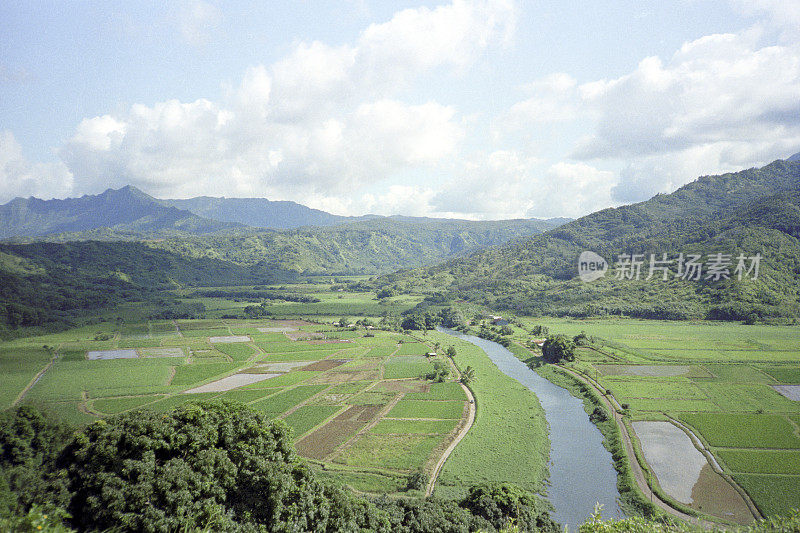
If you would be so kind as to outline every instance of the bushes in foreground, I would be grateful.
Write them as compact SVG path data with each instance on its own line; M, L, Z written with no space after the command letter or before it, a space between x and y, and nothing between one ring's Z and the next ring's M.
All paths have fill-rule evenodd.
M532 494L510 486L475 487L464 501L369 499L357 497L347 490L322 482L294 452L288 427L282 422L270 420L241 404L229 402L189 403L166 414L140 410L95 422L74 434L29 405L2 414L0 422L0 526L22 531L32 524L54 530L62 525L80 530L149 531L207 530L218 531L363 531L443 532L488 531L503 527L511 518L542 531L558 531L544 503Z

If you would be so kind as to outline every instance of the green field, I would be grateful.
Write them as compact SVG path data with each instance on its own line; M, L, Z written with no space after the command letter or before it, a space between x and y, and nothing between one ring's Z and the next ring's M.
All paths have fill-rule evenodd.
M522 321L529 327L539 324L549 327L551 332L574 336L583 331L596 340L592 345L579 349L577 361L569 365L589 378L595 379L629 410L629 415L636 420L662 420L673 417L688 425L707 445L725 470L737 480L764 514L782 514L800 505L800 403L790 400L777 392L771 385L800 383L800 326L747 325L717 322L673 322L619 319L594 320L544 319L527 318ZM527 333L517 327L517 340L524 342L528 337ZM637 368L646 370L649 377L635 375ZM675 365L685 368L686 372L675 372Z
M477 379L469 385L476 396L477 410L474 425L455 449L444 465L435 489L435 495L443 498L462 497L471 485L495 482L510 482L533 491L542 490L547 476L547 462L549 454L548 432L543 410L536 396L518 382L502 373L483 351L472 344L442 333L430 332L429 337L445 346L453 345L457 351L456 362L462 369L468 366L474 367ZM486 450L493 451L487 455Z
M217 399L241 402L274 418L281 418L292 429L296 443L307 437L313 445L305 450L314 467L337 472L334 477L356 489L374 493L406 491L404 479L412 471L431 467L446 447L465 410L466 397L457 382L430 384L420 377L433 368L433 361L422 355L434 349L418 339L393 332L341 329L325 324L264 320L181 320L176 322L106 323L45 336L0 343L0 371L4 375L0 400L8 408L22 395L22 401L35 401L73 425L83 425L99 418L139 409L166 411L190 401ZM249 335L253 342L212 343L210 336ZM290 340L303 332L320 332L327 340ZM87 351L105 351L100 359L87 359ZM285 326L287 334L258 330ZM35 375L48 368L32 386Z

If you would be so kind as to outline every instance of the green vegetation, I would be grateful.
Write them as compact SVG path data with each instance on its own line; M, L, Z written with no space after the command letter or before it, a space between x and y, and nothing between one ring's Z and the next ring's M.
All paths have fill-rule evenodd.
M435 495L441 497L463 497L471 485L483 483L506 482L513 483L531 491L541 491L547 474L548 443L546 422L543 411L536 396L518 382L502 373L491 361L484 352L472 344L442 333L429 332L431 341L452 344L457 350L457 363L463 368L468 365L473 367L478 377L470 386L477 399L477 413L473 426L452 453L444 465L435 489Z
M357 497L320 479L292 450L288 428L281 422L269 422L264 416L240 404L221 402L191 403L163 415L144 410L107 419L73 433L29 407L2 414L0 422L0 502L0 525L15 531L65 531L76 530L155 531L198 530L229 531L283 531L292 530L406 532L496 531L512 520L529 529L555 533L560 528L550 519L547 506L532 494L508 485L473 487L461 501L390 499L369 500Z
M762 168L722 175L702 177L669 195L658 195L646 202L600 211L546 232L434 266L385 275L369 286L375 290L396 294L441 295L523 315L588 317L597 316L624 316L640 318L680 320L701 318L758 322L769 318L784 321L800 317L799 291L800 283L800 243L795 232L800 223L800 164L778 160ZM658 275L647 281L649 263L643 264L641 280L615 279L614 261L621 254L644 254L647 262L651 253L660 258L665 253L674 260L680 254L731 254L735 269L735 257L761 255L759 279L732 279L688 281L675 277L676 267L673 263L668 282ZM592 250L612 263L604 279L585 284L577 278L577 257L584 250Z
M576 352L576 360L565 365L597 384L608 397L621 404L624 413L632 420L677 420L689 427L719 461L722 469L745 489L760 511L766 515L785 514L798 505L796 483L799 478L800 442L797 429L800 418L800 403L787 399L772 388L783 380L792 382L796 366L800 354L796 341L799 332L797 326L778 326L699 322L668 322L633 320L573 320L552 319L523 319L512 337L519 343L528 343L532 323L571 338L586 330L587 336Z
M458 419L462 417L464 405L464 402L413 400L402 400L395 405L386 417L390 418L420 418L443 419Z

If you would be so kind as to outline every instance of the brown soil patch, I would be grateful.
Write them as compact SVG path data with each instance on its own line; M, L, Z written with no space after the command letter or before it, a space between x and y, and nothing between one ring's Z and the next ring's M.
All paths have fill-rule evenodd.
M412 393L424 393L430 391L430 383L414 380L393 380L391 381L383 381L373 389L377 391Z
M333 360L327 359L318 361L302 368L302 370L309 371L326 371L337 367L347 362L347 360Z
M691 507L709 514L741 524L749 524L753 522L754 518L743 498L723 477L714 471L710 465L706 464L701 471L700 477L692 490L692 502Z
M341 372L329 372L323 375L314 378L314 383L342 383L358 381L373 381L379 378L379 372L376 370L371 370L367 371Z
M349 408L343 413L333 419L334 422L345 421L369 421L381 411L382 407L381 405L357 405Z
M336 422L335 419L297 442L295 446L297 452L300 456L310 458L321 460L332 452L365 425L365 422Z
M371 420L380 413L383 406L377 405L359 405L350 407L344 412L332 419L329 423L310 434L296 443L296 451L302 456L317 459L322 459L331 453L339 446L365 426Z
M303 340L320 340L324 339L324 335L320 333L309 332L299 331L287 331L283 333L290 339L294 341Z

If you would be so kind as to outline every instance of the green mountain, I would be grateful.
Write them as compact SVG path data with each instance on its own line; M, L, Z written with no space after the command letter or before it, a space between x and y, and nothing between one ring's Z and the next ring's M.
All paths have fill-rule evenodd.
M293 280L292 275L259 266L246 267L213 258L189 258L163 250L154 249L142 243L82 241L69 243L0 244L0 337L19 327L63 328L79 318L95 317L122 304L134 305L156 309L166 316L191 316L196 310L182 308L180 303L163 290L190 287L256 285Z
M260 198L222 198L202 196L189 199L170 199L158 200L162 205L179 208L203 217L220 221L240 224L258 228L285 229L307 226L330 226L360 220L366 217L349 217L336 215L312 208L290 201L272 201Z
M800 315L800 243L798 233L800 218L800 162L776 161L762 168L715 176L704 176L669 195L658 195L646 202L600 211L541 234L435 266L384 276L374 285L400 292L443 292L454 298L462 298L500 309L507 309L522 313L585 316L611 314L655 318L712 318L751 319L771 317L796 317ZM698 281L676 277L679 255L699 254L706 267L712 254L730 254L729 279L706 278L707 270ZM587 250L601 255L611 265L605 277L590 283L578 279L578 255ZM619 255L642 254L641 279L617 279ZM761 255L759 277L739 280L735 272L739 255L750 257ZM662 281L660 274L647 281L650 253L660 260L665 252L672 261L667 281Z
M341 225L289 230L161 239L147 242L150 246L194 258L213 258L232 262L240 265L265 267L305 274L339 273L362 274L376 274L435 263L470 253L482 248L506 243L512 240L540 233L556 226L557 222L528 219L497 221L475 221L405 217L383 217Z
M0 207L0 238L23 237L33 237L70 232L84 232L103 228L113 232L158 234L164 232L178 232L192 234L202 234L239 227L236 223L213 221L178 208L163 206L155 199L132 186L128 186L117 190L109 189L101 194L61 200L42 200L35 198L17 198Z

